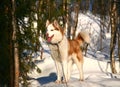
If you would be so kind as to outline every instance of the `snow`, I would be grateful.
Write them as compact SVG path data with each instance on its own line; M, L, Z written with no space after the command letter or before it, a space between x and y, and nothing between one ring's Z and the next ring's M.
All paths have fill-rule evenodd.
M107 69L107 62L105 61L100 61L93 58L84 57L84 75L85 81L81 82L79 80L78 71L76 66L75 65L73 66L71 78L67 85L68 85L68 87L115 87L120 87L120 83L119 85L120 80L120 76L118 75L113 75L110 70L110 66L109 64ZM29 75L31 79L30 82L31 83L29 87L67 87L67 86L65 85L67 84L57 84L53 82L56 80L56 71L54 62L51 57L47 57L49 58L44 59L44 61L38 63L37 65L41 68L42 72L42 73L39 74L36 72L35 71L33 72ZM115 64L118 65L118 64L119 63ZM38 57L37 59L39 60Z
M84 76L85 80L82 82L83 81L79 81L79 76L78 71L76 65L73 65L72 73L71 76L70 81L66 84L57 84L54 82L56 79L56 70L54 62L52 58L51 57L49 48L46 42L46 41L41 38L40 39L42 46L44 49L43 59L41 60L39 56L36 58L34 58L34 60L36 63L36 64L42 71L41 73L37 73L35 70L28 74L30 78L29 83L30 81L30 83L29 87L120 87L120 72L117 70L120 70L119 63L116 59L116 70L118 71L117 74L112 74L111 71L110 66L109 53L108 55L109 48L107 47L106 50L108 51L104 52L98 51L97 48L98 44L95 48L94 41L91 41L91 45L90 43L91 48L89 47L88 51L86 56L84 56ZM77 33L79 31L80 31L81 26L80 25L85 25L81 27L83 28L82 29L90 30L89 31L91 34L91 38L97 40L95 41L97 44L99 37L99 33L100 29L98 23L97 23L88 17L88 16L81 14L79 16L79 24ZM109 44L110 37L110 35L108 32L106 35L106 40ZM90 21L88 22L92 25L89 25L87 21ZM87 27L85 24L86 22L88 25ZM108 44L106 45L104 46L108 46ZM81 24L82 23L84 24ZM91 27L92 26L94 27ZM91 49L92 48L94 49Z

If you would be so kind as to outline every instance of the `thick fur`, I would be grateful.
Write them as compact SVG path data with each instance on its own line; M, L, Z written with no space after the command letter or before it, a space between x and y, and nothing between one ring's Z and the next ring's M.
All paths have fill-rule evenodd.
M66 82L68 82L70 78L71 70L71 68L74 62L77 66L79 71L80 79L82 81L84 80L83 71L83 55L81 50L80 47L81 46L83 42L85 42L89 43L90 39L89 40L89 35L85 32L80 32L74 40L68 40L66 36L64 35L64 31L55 19L54 22L50 23L48 20L46 23L47 30L46 33L47 40L50 44L51 43L50 47L52 52L52 55L56 55L59 57L55 57L53 56L54 61L55 61L57 72L57 78L56 82L58 83L61 82L60 64L62 64L63 68L64 76L65 77L64 80ZM55 47L55 49L59 49L58 50L57 54L53 53L56 52L52 49ZM56 45L53 44L58 44ZM52 47L53 45L53 48L51 48Z

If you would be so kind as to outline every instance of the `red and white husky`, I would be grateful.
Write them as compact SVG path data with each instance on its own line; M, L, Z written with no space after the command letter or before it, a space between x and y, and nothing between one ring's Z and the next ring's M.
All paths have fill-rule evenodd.
M83 42L85 42L89 43L90 39L89 40L89 36L88 34L84 32L80 32L77 37L73 40L68 40L66 36L64 34L64 29L60 26L56 20L54 20L51 24L47 19L46 25L47 29L46 33L47 41L53 44L57 44L58 45L58 49L60 56L60 58L53 58L56 64L57 72L57 78L56 82L59 83L61 82L61 76L59 67L60 63L63 65L64 79L65 82L68 82L69 78L70 80L71 68L74 62L77 65L79 72L81 82L82 81L84 80L83 71L83 55L81 50L80 47L81 46Z

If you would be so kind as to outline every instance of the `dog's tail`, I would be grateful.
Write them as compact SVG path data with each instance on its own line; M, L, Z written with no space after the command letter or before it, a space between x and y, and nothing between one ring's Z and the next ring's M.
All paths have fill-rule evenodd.
M86 31L82 31L79 33L78 34L76 38L77 40L83 43L85 42L85 43L89 44L90 42L90 37L88 32Z

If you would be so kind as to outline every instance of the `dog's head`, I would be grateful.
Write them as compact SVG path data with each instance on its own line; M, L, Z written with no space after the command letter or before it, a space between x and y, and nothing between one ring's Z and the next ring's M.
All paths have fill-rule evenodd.
M56 20L54 20L51 24L47 19L46 24L46 29L47 27L46 35L47 41L54 44L59 43L63 38L63 30Z

